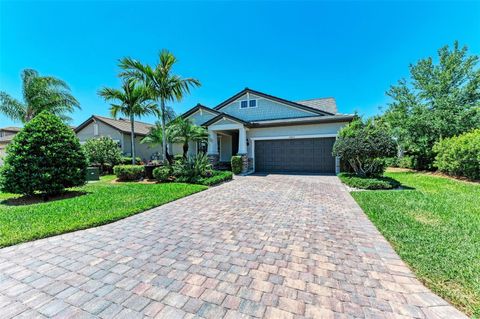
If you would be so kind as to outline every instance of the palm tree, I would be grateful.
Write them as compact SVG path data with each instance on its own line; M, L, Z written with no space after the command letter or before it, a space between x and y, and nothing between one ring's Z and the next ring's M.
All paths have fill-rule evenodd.
M71 120L66 114L72 112L77 108L80 109L79 103L71 93L68 85L63 81L57 78L50 76L40 76L36 70L30 69L26 69L22 71L23 102L19 101L8 94L4 92L0 92L0 112L11 118L12 120L24 123L29 121L41 112L45 110L58 116L65 121Z
M152 90L154 100L160 103L160 115L162 134L163 160L165 160L168 153L167 138L165 133L167 116L167 102L172 102L179 101L183 98L184 94L189 93L191 87L197 87L201 85L197 79L191 78L183 78L177 75L173 74L173 67L177 61L174 55L167 50L163 49L159 55L159 61L155 67L151 67L129 57L125 58L120 61L120 67L124 70L120 75L139 80Z
M170 138L173 143L181 143L183 146L183 157L187 159L187 155L189 147L189 142L195 142L206 141L208 138L208 134L207 130L202 127L193 124L191 120L179 117L167 126L167 134Z
M158 109L156 104L149 102L151 98L150 90L143 85L139 85L132 79L123 81L122 89L104 88L97 93L107 101L115 101L111 105L110 112L115 119L119 113L123 114L128 117L129 117L131 125L131 140L132 162L135 166L135 129L134 121L136 116L143 116L149 114L158 115Z

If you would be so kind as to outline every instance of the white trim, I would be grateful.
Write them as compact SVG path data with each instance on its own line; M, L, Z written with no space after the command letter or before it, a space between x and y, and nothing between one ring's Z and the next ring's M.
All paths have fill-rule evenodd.
M196 114L200 112L201 110L211 114L215 116L218 116L218 114L208 110L204 108L198 108L200 109L191 114L186 117L186 119L187 119ZM199 115L203 116L202 114Z
M243 127L243 124L223 124L217 125L211 124L213 125L208 126L208 130L214 131L223 130L235 130L239 129Z
M251 146L252 154L252 160L253 172L255 172L255 141L260 140L273 140L290 139L294 139L315 138L320 138L337 137L337 134L316 134L312 135L304 135L282 136L260 137L254 137L249 139L252 141L252 148Z

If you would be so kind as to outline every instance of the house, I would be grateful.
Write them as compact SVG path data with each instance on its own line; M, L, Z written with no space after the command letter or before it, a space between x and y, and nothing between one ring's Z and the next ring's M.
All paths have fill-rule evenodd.
M3 127L5 128L0 128L0 165L4 164L2 159L6 154L6 148L9 143L13 140L13 137L22 129L19 127Z
M75 132L81 143L85 143L89 139L98 137L107 136L118 142L123 154L126 156L131 156L131 124L130 120L121 118L119 119L114 119L96 115L92 115L91 117L75 128ZM135 131L135 150L136 156L141 158L145 161L149 160L161 151L161 146L157 146L153 147L139 142L146 136L154 125L138 121L134 121Z
M320 173L339 173L339 159L332 156L332 148L339 130L353 119L355 115L338 113L335 98L325 98L297 101L291 101L246 88L214 107L209 107L199 104L182 115L197 125L201 125L208 130L209 138L207 145L195 144L190 145L189 150L190 155L200 152L206 152L213 163L230 161L232 155L238 154L242 156L244 172L297 172ZM179 145L173 145L173 153L180 153Z

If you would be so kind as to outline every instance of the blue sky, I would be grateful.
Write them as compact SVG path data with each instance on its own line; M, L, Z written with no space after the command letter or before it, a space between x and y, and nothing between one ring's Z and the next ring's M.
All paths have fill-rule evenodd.
M42 74L56 76L68 82L83 109L73 114L73 124L79 124L92 114L109 115L108 104L97 96L98 89L104 86L119 86L117 60L125 56L131 56L144 62L155 63L159 49L167 48L178 57L177 74L199 78L203 86L193 90L191 95L173 106L179 114L199 102L208 106L214 106L242 89L247 87L292 100L334 96L340 111L346 113L358 112L367 116L379 113L379 108L389 102L384 92L399 79L408 75L408 65L424 57L435 55L438 48L455 40L468 45L471 53L480 54L480 2L239 2L135 2L131 1L73 2L7 2L0 0L0 89L21 99L20 71L25 68L35 68ZM0 114L0 126L18 125ZM150 122L154 118L143 118Z

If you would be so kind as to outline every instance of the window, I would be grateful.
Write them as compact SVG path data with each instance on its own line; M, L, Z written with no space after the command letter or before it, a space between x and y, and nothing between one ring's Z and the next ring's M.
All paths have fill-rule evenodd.
M246 100L240 101L240 108L244 109L245 108L252 107L252 108L257 106L257 100L255 99L251 99L253 100Z
M248 101L246 100L240 102L240 107L243 108L247 108L248 106Z
M257 105L257 100L249 100L249 107L256 107Z
M198 153L202 153L205 154L207 153L208 145L206 141L201 141L197 143L197 147Z

